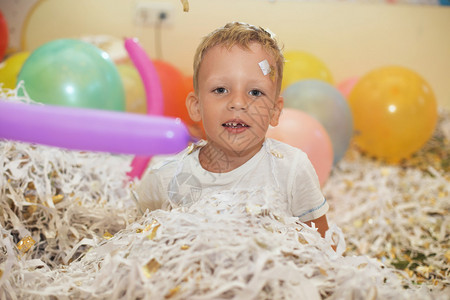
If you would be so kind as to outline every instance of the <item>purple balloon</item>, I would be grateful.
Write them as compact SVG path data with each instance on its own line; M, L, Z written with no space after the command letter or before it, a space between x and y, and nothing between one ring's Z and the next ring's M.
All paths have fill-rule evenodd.
M60 147L69 149L141 155L168 154L177 152L186 147L190 139L186 126L178 119L160 116L152 116L94 109L74 108L3 101L0 98L0 138Z

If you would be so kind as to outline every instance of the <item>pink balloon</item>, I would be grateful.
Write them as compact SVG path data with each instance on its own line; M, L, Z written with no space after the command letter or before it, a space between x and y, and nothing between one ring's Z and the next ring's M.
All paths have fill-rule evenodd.
M280 117L278 126L269 129L266 135L268 138L272 138L298 148L305 152L313 165L319 178L320 185L323 185L329 177L333 163L333 152L331 139L322 125L315 119L302 111L288 108L284 108Z
M337 87L337 89L341 92L343 96L347 99L350 93L357 82L358 82L359 78L360 77L352 77L347 79L346 79L339 83Z
M5 139L36 143L76 150L109 152L113 153L134 154L145 156L157 154L165 154L175 153L186 147L190 139L186 126L178 119L160 116L149 116L127 113L94 109L64 107L60 106L29 104L17 102L10 102L0 99L0 139Z
M127 51L130 58L141 76L142 81L146 94L147 110L147 114L154 115L163 115L164 107L163 94L158 74L152 62L142 47L141 47L136 39L126 38L124 44L125 48Z
M132 61L139 73L146 93L147 107L147 114L152 115L163 115L164 107L163 94L158 74L152 62L136 39L126 38L124 45ZM132 170L128 174L129 178L141 178L147 167L152 157L136 156L131 163Z

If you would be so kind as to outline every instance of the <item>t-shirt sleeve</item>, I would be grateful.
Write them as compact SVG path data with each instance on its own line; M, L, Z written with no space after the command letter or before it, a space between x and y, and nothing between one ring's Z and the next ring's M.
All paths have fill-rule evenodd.
M316 219L324 215L328 211L329 206L321 191L318 177L313 166L305 153L301 153L297 160L297 164L294 164L292 187L292 194L291 209L294 216L298 217L300 221L304 222Z
M148 208L150 211L158 209L163 209L167 208L167 203L164 190L161 181L161 179L158 175L158 170L152 170L143 177L141 181L137 186L136 190L138 205L144 213Z

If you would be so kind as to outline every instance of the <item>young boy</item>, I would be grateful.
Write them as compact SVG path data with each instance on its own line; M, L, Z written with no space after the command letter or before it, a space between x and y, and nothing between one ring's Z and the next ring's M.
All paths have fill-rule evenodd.
M189 147L177 155L153 168L142 180L137 190L139 204L143 210L168 209L180 206L188 206L202 198L230 191L242 194L243 191L268 190L274 207L281 208L288 215L297 217L309 226L313 221L322 237L328 228L325 214L328 209L328 205L321 192L317 176L305 153L300 150L277 141L265 138L268 127L277 125L283 105L283 99L280 95L284 58L272 34L262 28L242 23L234 22L228 24L205 37L197 50L194 60L194 91L187 96L186 103L192 121L202 121L207 139Z

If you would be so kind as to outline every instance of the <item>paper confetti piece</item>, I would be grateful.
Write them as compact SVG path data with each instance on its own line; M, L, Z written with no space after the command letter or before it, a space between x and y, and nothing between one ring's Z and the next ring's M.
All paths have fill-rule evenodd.
M34 239L30 236L26 236L17 243L17 248L23 253L25 253L30 250L35 243L36 243Z
M160 264L157 260L153 258L146 264L142 267L142 270L144 274L147 278L151 278L154 273L158 271L161 265Z
M181 0L181 2L183 6L183 11L185 12L189 12L189 4L188 0Z
M267 75L271 73L271 69L270 65L266 59L258 63L264 75Z

